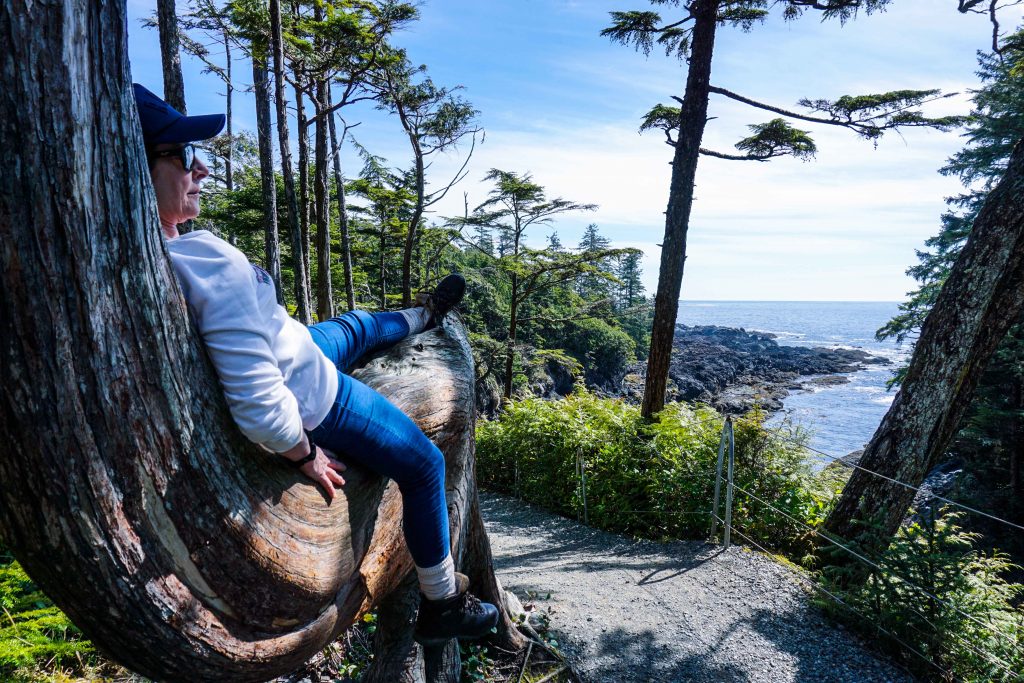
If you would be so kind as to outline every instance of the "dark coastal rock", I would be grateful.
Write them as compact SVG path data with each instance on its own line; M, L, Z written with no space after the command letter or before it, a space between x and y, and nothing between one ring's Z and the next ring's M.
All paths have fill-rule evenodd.
M874 364L888 364L890 360L856 349L780 346L772 334L714 326L689 326L677 325L670 371L668 399L706 402L727 413L734 414L746 412L756 405L768 411L781 410L783 400L791 389L805 389L805 383L826 386L849 381L840 373L852 373ZM631 399L642 395L646 364L640 363L631 368L623 381L621 395ZM825 375L800 382L800 376Z
M845 384L850 382L850 378L843 375L827 375L820 377L816 377L809 379L798 385L800 389L805 389L809 386L820 386L824 387Z

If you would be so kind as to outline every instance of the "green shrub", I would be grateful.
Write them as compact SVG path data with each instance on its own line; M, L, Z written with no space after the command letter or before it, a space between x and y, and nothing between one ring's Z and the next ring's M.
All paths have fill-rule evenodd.
M512 403L496 421L481 421L477 433L478 479L483 486L513 494L567 516L583 518L596 527L658 539L704 537L708 531L723 418L709 407L670 404L650 425L640 418L639 408L617 399L603 399L581 390L562 401L527 399ZM773 438L761 425L763 415L754 413L735 425L735 484L804 523L816 523L833 492L819 492L810 485L811 477L801 446ZM733 524L762 543L785 549L801 542L805 531L748 494L737 492L733 512ZM578 474L581 464L585 472L585 483Z
M974 547L980 535L966 532L959 526L964 515L943 510L902 527L881 559L866 581L847 587L846 570L825 566L821 577L827 588L852 607L870 616L870 623L854 618L851 623L861 629L888 635L895 654L904 659L907 666L924 676L935 676L936 668L923 659L928 659L960 681L1003 681L1018 680L1011 672L1024 671L1024 609L1014 606L1024 594L1024 586L1007 582L1004 576L1014 568L1002 553L980 554ZM824 600L839 616L850 621L852 613ZM906 645L921 653L915 655Z
M0 670L4 680L28 677L25 670L38 665L57 666L68 665L78 667L91 663L96 656L90 643L84 639L80 631L39 590L16 561L0 548Z

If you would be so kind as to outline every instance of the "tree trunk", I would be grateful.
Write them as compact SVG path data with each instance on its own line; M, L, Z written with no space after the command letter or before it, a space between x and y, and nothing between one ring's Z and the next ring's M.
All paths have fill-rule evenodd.
M182 114L187 114L184 92L183 80L181 70L178 33L179 29L176 13L175 0L158 0L157 4L158 18L158 28L164 86L164 100Z
M297 84L294 88L296 100L296 127L298 135L298 178L299 182L298 197L300 227L303 263L306 280L305 289L311 293L310 238L309 157L308 127L307 118L305 114L305 98L301 89ZM293 70L295 77L299 78L297 71Z
M511 399L513 386L514 359L517 327L518 301L518 276L514 271L511 275L510 315L506 357L503 397L505 402Z
M0 439L0 534L33 579L105 654L148 677L162 680L259 681L293 670L391 592L413 568L401 534L401 498L395 486L353 465L341 496L328 506L319 490L279 459L247 442L234 425L173 277L162 243L127 67L125 2L38 2L31 5L0 3L0 72L13 76L0 91L0 163L11 171L0 199ZM450 326L414 336L365 364L356 375L408 412L445 455L454 557L482 540L467 537L472 496L474 408L472 356L464 327ZM76 160L93 158L105 173Z
M380 300L379 302L380 310L387 310L387 287L386 264L387 232L387 224L382 217L379 245L380 290Z
M331 278L331 248L329 208L327 124L323 117L317 119L315 145L315 168L314 181L316 232L316 248L318 268L317 291L317 314L319 320L323 321L334 317L334 309ZM326 100L328 85L325 79L316 84L317 110L322 109Z
M681 117L673 161L670 189L655 305L653 325L642 406L642 415L649 420L664 407L666 389L686 254L686 240L693 199L695 179L701 141L706 124L712 61L719 0L696 0L693 10L694 21L687 82L681 110Z
M281 280L281 272L275 171L273 161L273 140L271 136L271 120L268 75L266 67L267 54L265 49L259 49L253 44L253 76L258 132L258 140L264 221L265 266L275 285L278 303L284 305L284 292Z
M413 151L415 167L416 199L412 215L409 221L403 252L402 281L402 297L403 307L412 307L412 271L413 253L418 237L418 229L423 215L425 199L425 174L424 155L416 132L412 127L403 110L399 107L399 112Z
M228 141L225 160L225 175L226 189L230 192L234 190L233 175L233 156L234 144L232 116L233 94L231 43L228 30L225 26L222 30L225 54L226 114L226 132Z
M354 284L352 270L351 247L346 202L346 197L340 159L340 147L336 132L335 116L332 112L328 117L329 127L332 146L333 170L337 193L337 198L341 239L342 260L345 284L346 303L349 310L355 310ZM328 109L332 107L331 91L329 87L327 92L328 102Z
M865 450L859 465L864 468L917 488L938 461L958 429L978 381L991 356L1024 307L1024 203L1024 145L1017 144L1001 183L989 194L964 247L923 326L900 391ZM877 557L885 549L907 513L916 492L862 470L855 470L823 528L827 534L842 540L858 542L869 556ZM828 562L844 565L854 560L840 553Z
M312 324L311 309L306 266L303 256L304 242L299 223L299 215L292 168L288 130L287 107L284 92L285 75L284 70L284 58L281 19L280 0L270 0L269 5L271 25L271 47L273 54L277 119L282 172L284 183L289 233L293 250L294 285L296 301L296 318L304 324Z

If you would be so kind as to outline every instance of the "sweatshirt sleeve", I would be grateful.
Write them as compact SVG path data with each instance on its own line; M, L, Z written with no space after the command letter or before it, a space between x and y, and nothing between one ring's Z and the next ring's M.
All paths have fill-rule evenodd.
M261 318L252 266L241 253L225 243L220 249L206 248L197 253L171 253L174 268L220 380L233 418L244 435L252 441L276 452L286 451L301 441L303 427L297 400L286 386L272 349L272 341L266 333L267 326Z

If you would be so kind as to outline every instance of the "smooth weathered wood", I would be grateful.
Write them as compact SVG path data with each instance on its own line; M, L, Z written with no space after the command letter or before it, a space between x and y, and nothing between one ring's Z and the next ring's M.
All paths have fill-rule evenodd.
M0 163L9 170L0 194L0 450L0 535L35 581L105 654L152 679L192 681L258 681L293 670L397 586L413 567L401 534L398 489L355 466L345 475L349 483L331 506L315 486L278 459L247 442L234 427L199 337L192 327L162 246L127 66L124 2L3 0L0 7ZM446 454L453 541L460 555L472 487L473 373L465 330L456 325L412 337L354 372L409 413Z
M911 486L919 486L944 453L959 428L981 374L1001 340L1024 309L1024 175L1024 146L1018 144L999 185L989 194L960 255L924 323L901 388L865 450L859 466ZM858 541L873 558L885 549L904 518L916 492L863 470L855 470L825 525L825 532L846 541ZM834 563L855 562L841 553L827 560Z

